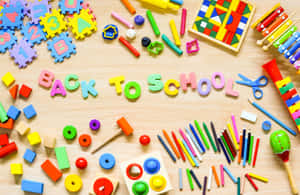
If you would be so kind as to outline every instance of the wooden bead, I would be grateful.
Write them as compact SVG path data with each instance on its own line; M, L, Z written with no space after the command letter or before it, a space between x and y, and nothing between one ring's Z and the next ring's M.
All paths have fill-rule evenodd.
M64 185L65 183L65 188L70 192L76 192L80 191L80 190L82 187L82 182L81 178L78 175L74 174L70 174L72 175L68 175L65 180Z

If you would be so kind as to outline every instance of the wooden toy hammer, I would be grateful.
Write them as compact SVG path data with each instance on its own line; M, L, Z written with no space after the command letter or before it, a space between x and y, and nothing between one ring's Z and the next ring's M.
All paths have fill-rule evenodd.
M118 137L124 133L127 137L128 136L132 134L134 130L133 129L128 122L123 116L122 118L118 119L117 122L118 126L122 129L116 133L112 136L108 138L99 146L91 152L93 154L100 150L103 147Z

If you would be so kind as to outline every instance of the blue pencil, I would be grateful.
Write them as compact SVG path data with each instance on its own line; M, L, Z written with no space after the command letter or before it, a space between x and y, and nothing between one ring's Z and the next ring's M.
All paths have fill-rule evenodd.
M296 132L290 128L282 122L276 118L271 114L255 102L250 100L251 99L248 99L249 103L253 104L252 105L263 113L274 121L279 125L285 129L289 132L294 135L296 135Z
M200 138L197 133L195 129L190 122L189 126L192 131L192 133L193 133L195 137L203 152L205 152L205 148L203 144L200 139Z
M193 178L194 179L196 183L200 190L202 187L202 186L199 181L194 172L192 172L194 171L190 169L190 173Z
M170 149L169 149L160 135L157 135L158 138L161 143L171 158L174 162L176 162L176 158L174 156L171 152Z
M226 150L220 138L218 138L218 140L222 149L228 163L230 164L231 162L228 155Z
M245 137L244 151L243 156L243 166L245 167L246 166L247 156L247 152L248 140L246 136Z
M197 142L194 137L190 130L186 127L186 129L185 127L186 131L192 140L192 141L196 147L198 151L199 151L202 155L203 151L199 146L197 143Z
M243 138L242 145L242 149L241 153L242 151L241 157L243 160L244 153L245 139L246 133L246 129L243 129Z
M224 171L227 173L234 183L237 183L237 180L232 174L226 166L223 166Z
M188 152L190 156L194 162L196 167L199 167L199 163L198 162L193 155L186 142L182 139L182 142L184 146Z

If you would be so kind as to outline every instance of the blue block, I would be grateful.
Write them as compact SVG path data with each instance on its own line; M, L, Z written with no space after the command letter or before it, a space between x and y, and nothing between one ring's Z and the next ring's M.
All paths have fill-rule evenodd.
M32 181L23 179L21 183L21 190L25 192L30 192L39 194L43 194L43 192L44 184L39 182Z
M24 160L25 160L29 163L33 163L33 161L34 161L36 157L36 153L29 149L26 149L26 150L23 156Z
M206 13L202 11L199 11L198 16L204 18Z
M290 99L286 100L286 105L289 107L298 102L299 100L300 102L300 96L298 95L296 95L296 96Z
M7 115L8 117L14 119L12 120L17 120L21 112L20 110L15 107L16 106L11 105L7 112Z
M243 31L242 29L238 28L237 27L236 34L242 35Z
M208 0L204 0L203 5L209 6L210 5L210 1Z
M23 111L27 119L30 119L34 117L35 115L36 117L36 112L32 104L30 104L30 105L24 108Z
M247 18L243 16L242 15L240 22L245 23L246 24L248 20L248 18Z

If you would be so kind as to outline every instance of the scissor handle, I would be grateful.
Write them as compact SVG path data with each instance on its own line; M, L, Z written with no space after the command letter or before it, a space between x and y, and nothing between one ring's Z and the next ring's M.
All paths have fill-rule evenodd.
M268 84L268 78L265 76L260 76L256 81L258 82L260 86L264 86Z
M261 99L263 97L263 93L262 89L261 89L258 87L253 87L253 94L256 99Z

